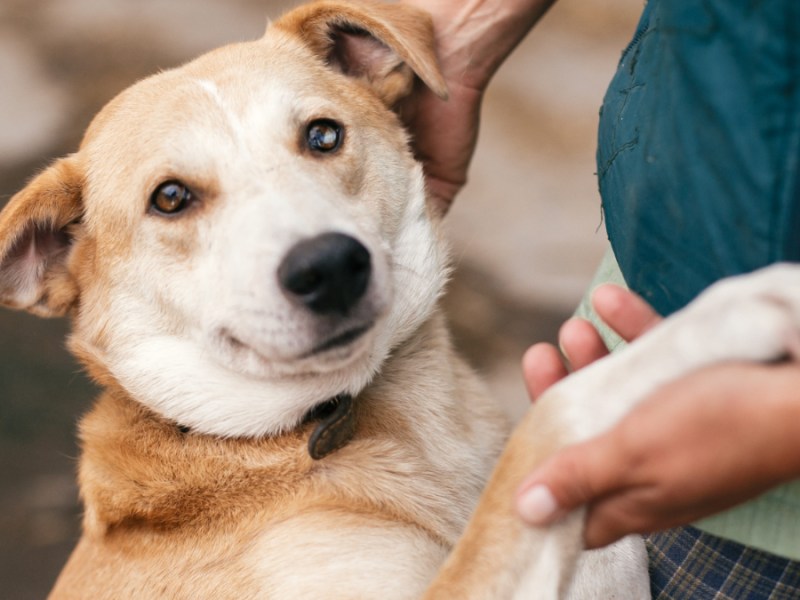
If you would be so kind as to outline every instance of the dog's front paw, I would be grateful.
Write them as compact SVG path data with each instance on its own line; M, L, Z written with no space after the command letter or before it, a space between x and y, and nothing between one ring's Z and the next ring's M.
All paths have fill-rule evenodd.
M726 279L712 286L684 309L668 318L624 349L578 371L555 386L536 402L541 409L549 404L563 405L552 410L555 417L569 433L569 439L574 442L596 435L612 426L637 403L662 385L700 368L725 361L765 362L783 359L788 356L800 357L800 266L781 264L747 275Z
M674 325L675 333L693 345L697 344L708 356L709 360L735 360L764 361L777 360L788 356L800 357L800 265L778 264L747 275L725 279L712 286L676 317Z

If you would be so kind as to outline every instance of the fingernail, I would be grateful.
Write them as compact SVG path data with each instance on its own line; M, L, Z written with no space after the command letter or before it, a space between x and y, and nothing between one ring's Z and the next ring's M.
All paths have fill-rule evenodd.
M536 485L531 488L519 496L517 503L517 511L524 521L532 525L543 525L549 522L556 514L559 508L556 500L549 488L543 485Z

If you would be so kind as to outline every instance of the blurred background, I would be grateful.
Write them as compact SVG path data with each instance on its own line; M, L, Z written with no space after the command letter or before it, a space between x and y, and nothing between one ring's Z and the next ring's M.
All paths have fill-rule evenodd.
M486 99L481 137L469 184L447 218L457 269L446 303L459 348L486 378L496 398L516 418L527 404L518 366L522 351L534 341L554 341L559 324L571 314L606 247L594 170L594 152L598 110L607 83L634 28L643 0L561 0L500 71ZM285 0L4 0L0 4L0 204L4 204L30 175L56 157L74 150L91 118L113 95L145 75L176 65L223 43L260 37L267 20L295 3ZM76 463L75 424L96 393L63 347L67 324L0 310L0 597L18 600L43 598L77 539L80 519L74 476Z

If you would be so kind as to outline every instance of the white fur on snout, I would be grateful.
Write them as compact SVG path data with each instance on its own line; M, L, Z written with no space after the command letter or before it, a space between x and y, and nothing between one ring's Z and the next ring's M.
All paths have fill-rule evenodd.
M321 370L329 370L330 354L305 359L314 349L333 337L355 327L378 324L384 319L394 294L394 282L390 275L390 262L375 222L348 211L349 200L327 190L316 179L287 166L288 177L282 177L235 194L243 198L241 205L222 212L219 218L205 233L210 243L206 263L212 279L220 283L210 291L212 297L199 308L204 312L203 325L208 335L224 330L263 360L261 367L251 373L257 376L305 375ZM348 315L337 318L319 315L294 300L281 289L277 273L288 252L299 242L329 232L343 233L357 239L370 253L372 266L370 280L364 296Z

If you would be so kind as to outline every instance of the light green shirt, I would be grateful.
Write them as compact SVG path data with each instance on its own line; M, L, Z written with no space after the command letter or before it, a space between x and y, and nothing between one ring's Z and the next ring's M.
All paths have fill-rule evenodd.
M701 520L693 525L708 533L800 561L800 480L775 488L751 501L724 512ZM625 342L605 325L594 312L590 304L590 296L595 287L603 283L615 283L627 288L613 253L610 248L603 259L588 290L576 311L576 315L590 320L597 328L610 350L616 351L624 347Z

